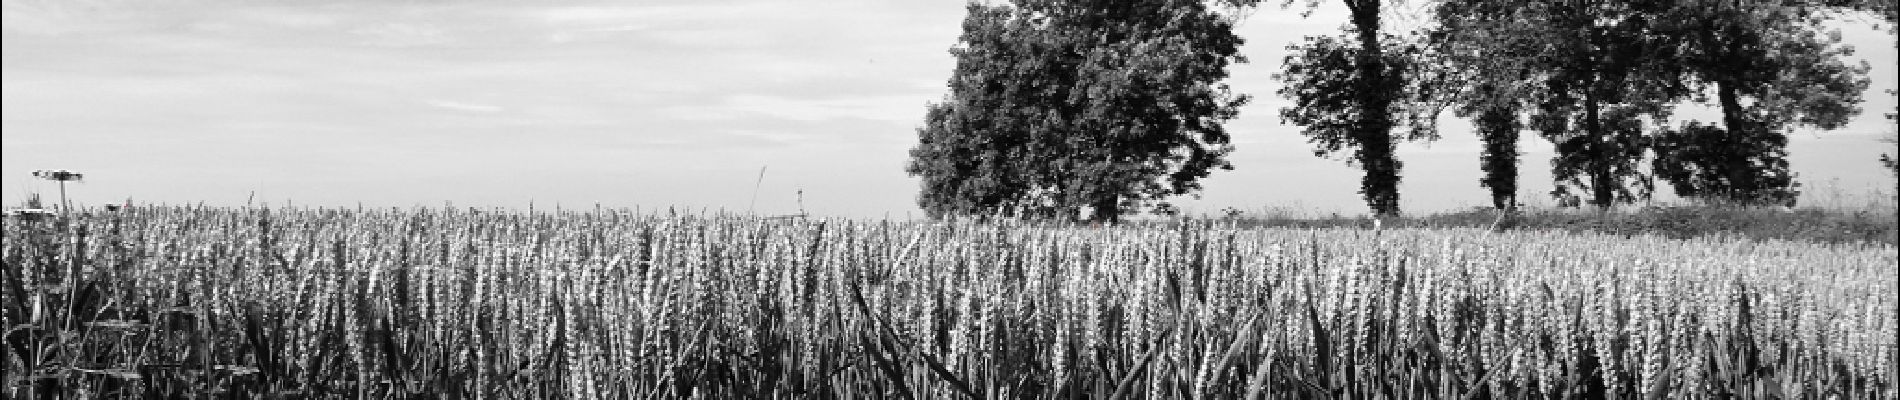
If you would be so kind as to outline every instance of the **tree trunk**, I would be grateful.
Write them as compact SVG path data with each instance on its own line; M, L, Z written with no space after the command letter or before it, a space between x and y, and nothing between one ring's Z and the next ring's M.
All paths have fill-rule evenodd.
M1606 134L1603 130L1601 119L1601 105L1596 96L1597 81L1593 75L1590 84L1586 86L1584 95L1586 116L1585 120L1586 138L1589 142L1586 152L1588 156L1588 171L1593 197L1592 204L1601 209L1606 209L1613 205L1615 199L1612 185L1614 181L1609 168L1610 162L1605 142Z
M1731 79L1724 79L1716 82L1718 90L1718 100L1722 110L1725 132L1728 136L1721 147L1725 150L1743 147L1741 141L1750 140L1753 132L1745 118L1734 83ZM1736 199L1742 196L1736 190L1755 186L1745 182L1749 166L1747 154L1733 154L1727 151L1722 161L1725 181L1717 193L1711 194L1731 199Z
M1723 116L1724 130L1728 137L1722 143L1725 156L1722 161L1725 182L1716 195L1731 199L1747 197L1737 189L1760 190L1753 182L1746 182L1750 167L1747 155L1733 150L1753 147L1744 145L1744 141L1753 140L1753 128L1747 120L1739 100L1737 77L1732 73L1725 73L1716 81L1719 106ZM1730 66L1744 58L1741 36L1745 34L1737 24L1727 24L1724 29L1721 58Z
M1097 199L1093 206L1091 222L1103 225L1112 225L1118 223L1121 212L1120 207L1119 196L1109 195Z
M1358 84L1362 89L1357 100L1361 109L1357 135L1360 147L1359 162L1366 172L1362 182L1362 193L1372 211L1378 215L1395 215L1399 213L1398 192L1400 162L1396 161L1391 133L1394 123L1390 108L1395 94L1391 89L1394 85L1384 62L1379 36L1380 28L1380 2L1375 0L1356 3L1348 0L1352 13L1352 19L1360 44L1360 53L1358 57Z
M1494 207L1498 209L1507 209L1514 206L1518 175L1517 165L1519 155L1517 144L1521 127L1518 122L1516 108L1500 106L1488 108L1481 112L1476 122L1480 137L1485 146L1481 158L1481 168L1485 174L1481 181L1482 185L1490 190Z
M1362 143L1360 162L1366 171L1362 181L1362 190L1365 198L1373 212L1378 215L1399 215L1399 194L1397 188L1400 178L1397 163L1394 157L1393 144L1387 135L1384 141L1374 137Z

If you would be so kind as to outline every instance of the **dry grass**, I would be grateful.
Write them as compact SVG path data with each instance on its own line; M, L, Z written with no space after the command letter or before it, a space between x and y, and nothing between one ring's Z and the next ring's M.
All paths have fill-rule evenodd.
M536 398L762 397L981 398L1503 398L1893 398L1896 393L1896 249L1780 242L1755 243L1534 232L1487 233L1479 229L1302 230L1160 225L1101 229L1051 226L764 220L721 216L654 216L617 212L533 214L433 210L383 211L148 208L59 223L5 223L6 397L220 395L241 398L415 397Z

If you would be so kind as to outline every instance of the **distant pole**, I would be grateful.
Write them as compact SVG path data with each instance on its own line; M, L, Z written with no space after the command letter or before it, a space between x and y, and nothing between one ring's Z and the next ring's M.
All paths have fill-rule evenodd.
M33 172L33 176L58 182L62 204L61 209L62 213L70 213L70 204L67 197L65 183L68 181L81 181L83 178L83 174L67 170L42 170Z
M756 201L758 193L762 184L763 177L766 171L766 168L770 165L762 165L755 183L755 189L748 208L748 214L754 213L754 209L756 205Z

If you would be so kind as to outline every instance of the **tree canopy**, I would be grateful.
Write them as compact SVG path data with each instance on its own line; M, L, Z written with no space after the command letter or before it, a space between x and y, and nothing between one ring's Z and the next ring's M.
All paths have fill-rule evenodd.
M1278 95L1293 101L1293 105L1280 110L1281 121L1302 127L1302 133L1314 147L1313 154L1322 157L1345 155L1348 163L1366 169L1360 192L1371 209L1377 214L1395 214L1400 212L1398 190L1402 166L1395 153L1396 143L1403 140L1429 140L1436 137L1433 112L1416 107L1424 89L1414 75L1419 70L1422 48L1398 36L1384 34L1376 56L1367 57L1356 35L1344 36L1312 36L1292 46L1276 78L1284 83ZM1364 63L1379 63L1378 72L1367 72Z
M1303 127L1302 132L1315 147L1315 154L1323 157L1349 151L1348 162L1364 169L1360 192L1372 212L1381 215L1400 214L1399 192L1402 164L1395 154L1397 141L1436 139L1434 110L1419 107L1430 95L1432 79L1420 79L1422 48L1410 39L1382 32L1383 0L1342 0L1349 10L1349 24L1344 36L1311 36L1287 48L1291 51L1276 77L1285 85L1277 94L1295 102L1280 111L1282 121ZM1319 4L1318 0L1307 0L1308 11ZM1394 130L1409 128L1400 136L1394 136ZM1295 2L1290 0L1282 4L1289 7Z
M1451 72L1448 81L1458 88L1451 98L1459 115L1472 118L1487 147L1481 163L1487 174L1483 181L1500 205L1514 183L1515 136L1519 126L1536 130L1557 148L1551 166L1560 204L1609 205L1636 201L1650 196L1656 176L1670 183L1679 195L1768 203L1792 203L1795 184L1785 161L1785 129L1798 125L1832 129L1856 113L1866 71L1841 61L1847 52L1819 26L1825 11L1863 9L1865 4L1742 2L1532 1L1455 0L1438 3L1431 43L1434 57ZM1690 122L1680 127L1665 126L1675 106L1686 100L1706 100L1711 89L1724 116L1722 126ZM1522 126L1516 114L1526 113Z
M1399 214L1400 142L1435 140L1440 109L1471 120L1484 148L1478 162L1495 208L1516 206L1520 133L1532 130L1556 149L1550 163L1559 205L1606 207L1648 199L1659 177L1680 196L1762 204L1792 204L1799 186L1786 161L1786 132L1794 127L1839 128L1858 113L1868 67L1845 62L1851 51L1826 24L1830 17L1867 12L1892 23L1897 8L1893 0L1832 0L1823 2L1570 0L1443 0L1432 3L1431 25L1418 34L1385 32L1386 0L1341 0L1350 13L1341 34L1308 36L1294 44L1274 75L1291 105L1278 111L1283 122L1299 126L1318 157L1340 157L1365 171L1359 191L1375 215ZM1248 99L1225 85L1230 65L1242 62L1233 17L1211 6L1254 7L1258 0L1192 1L1017 0L1001 4L971 4L960 41L951 51L957 61L947 98L930 105L906 171L923 179L918 202L933 217L965 215L1115 220L1126 214L1170 211L1169 197L1197 194L1212 170L1229 169L1230 137L1224 125ZM1676 106L1694 102L1713 105L1722 112L1718 122L1672 120ZM1308 12L1324 1L1303 0Z
M1427 64L1435 66L1442 86L1435 93L1457 116L1471 119L1476 134L1484 146L1479 158L1482 175L1478 183L1489 190L1493 207L1501 209L1515 208L1517 202L1520 151L1517 146L1525 126L1522 116L1539 88L1531 74L1543 51L1533 26L1527 23L1527 11L1520 3L1482 0L1450 0L1437 3L1433 12L1436 24L1427 29L1426 42L1430 49Z
M1168 209L1167 197L1198 193L1201 180L1214 170L1231 168L1225 157L1233 149L1223 123L1235 117L1247 97L1233 93L1224 82L1229 64L1245 61L1237 54L1241 39L1232 33L1232 21L1198 1L1122 1L1024 0L1004 5L971 4L960 43L951 51L957 60L948 98L929 106L924 126L918 130L919 144L912 150L908 172L923 179L919 203L931 216L1007 214L1032 217L1074 218L1087 211L1097 221L1112 221L1127 213Z
M1838 33L1825 27L1825 14L1815 7L1762 2L1754 4L1687 4L1670 11L1670 20L1677 23L1682 78L1699 87L1712 87L1722 116L1721 126L1690 122L1679 129L1665 129L1656 137L1654 171L1684 197L1708 198L1748 204L1793 204L1799 190L1786 160L1786 131L1798 125L1834 130L1859 113L1860 96L1868 85L1866 65L1850 65L1844 60L1852 50L1840 44Z

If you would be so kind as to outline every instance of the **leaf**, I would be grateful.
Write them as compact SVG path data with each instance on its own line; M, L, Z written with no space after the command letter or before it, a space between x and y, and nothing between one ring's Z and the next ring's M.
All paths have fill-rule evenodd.
M1209 365L1209 371L1204 374L1204 379L1197 383L1197 388L1206 388L1213 384L1212 380L1217 376L1224 374L1225 370L1231 365L1239 354L1252 343L1253 335L1247 332L1252 326L1254 317L1250 316L1247 320L1236 326L1241 328L1237 331L1236 336L1217 361Z
M1108 398L1112 400L1125 398L1132 393L1133 387L1137 377L1141 375L1147 367L1159 353L1169 336L1174 332L1174 328L1170 327L1157 336L1150 348L1137 364L1133 366L1130 370L1125 372L1118 382L1113 393Z
M145 324L138 321L126 320L115 320L99 320L85 323L85 325L96 328L116 330L136 330L149 328L150 324Z
M1273 360L1275 353L1270 351L1263 357L1254 374L1251 376L1247 385L1247 393L1244 398L1247 400L1256 400L1265 398L1269 393L1268 386L1274 360Z
M1332 363L1333 352L1330 335L1318 316L1315 308L1309 303L1306 308L1309 323L1313 331L1313 343L1315 347L1315 373L1319 376L1329 380L1325 383L1331 384L1330 380L1333 372Z
M873 359L880 371L898 387L900 395L905 398L912 398L910 389L905 383L904 377L895 364L892 357L886 356L886 349L877 343L890 344L885 340L883 328L876 317L872 314L857 282L853 281L849 284L851 299L856 306L861 315L865 316L872 329L871 335L877 336L878 340L874 342L860 333L859 338L860 344ZM888 350L893 356L898 352L894 350Z
M940 378L951 384L952 388L956 390L961 394L970 399L985 399L982 395L977 392L965 381L956 376L934 357L925 353L920 348L917 355L922 358L930 369Z
M215 370L226 371L235 376L241 376L259 373L263 371L261 369L249 366L233 365L217 365L212 368Z
M126 380L138 380L143 379L143 376L135 371L119 368L96 370L77 368L71 369L83 373L106 376L112 378Z

